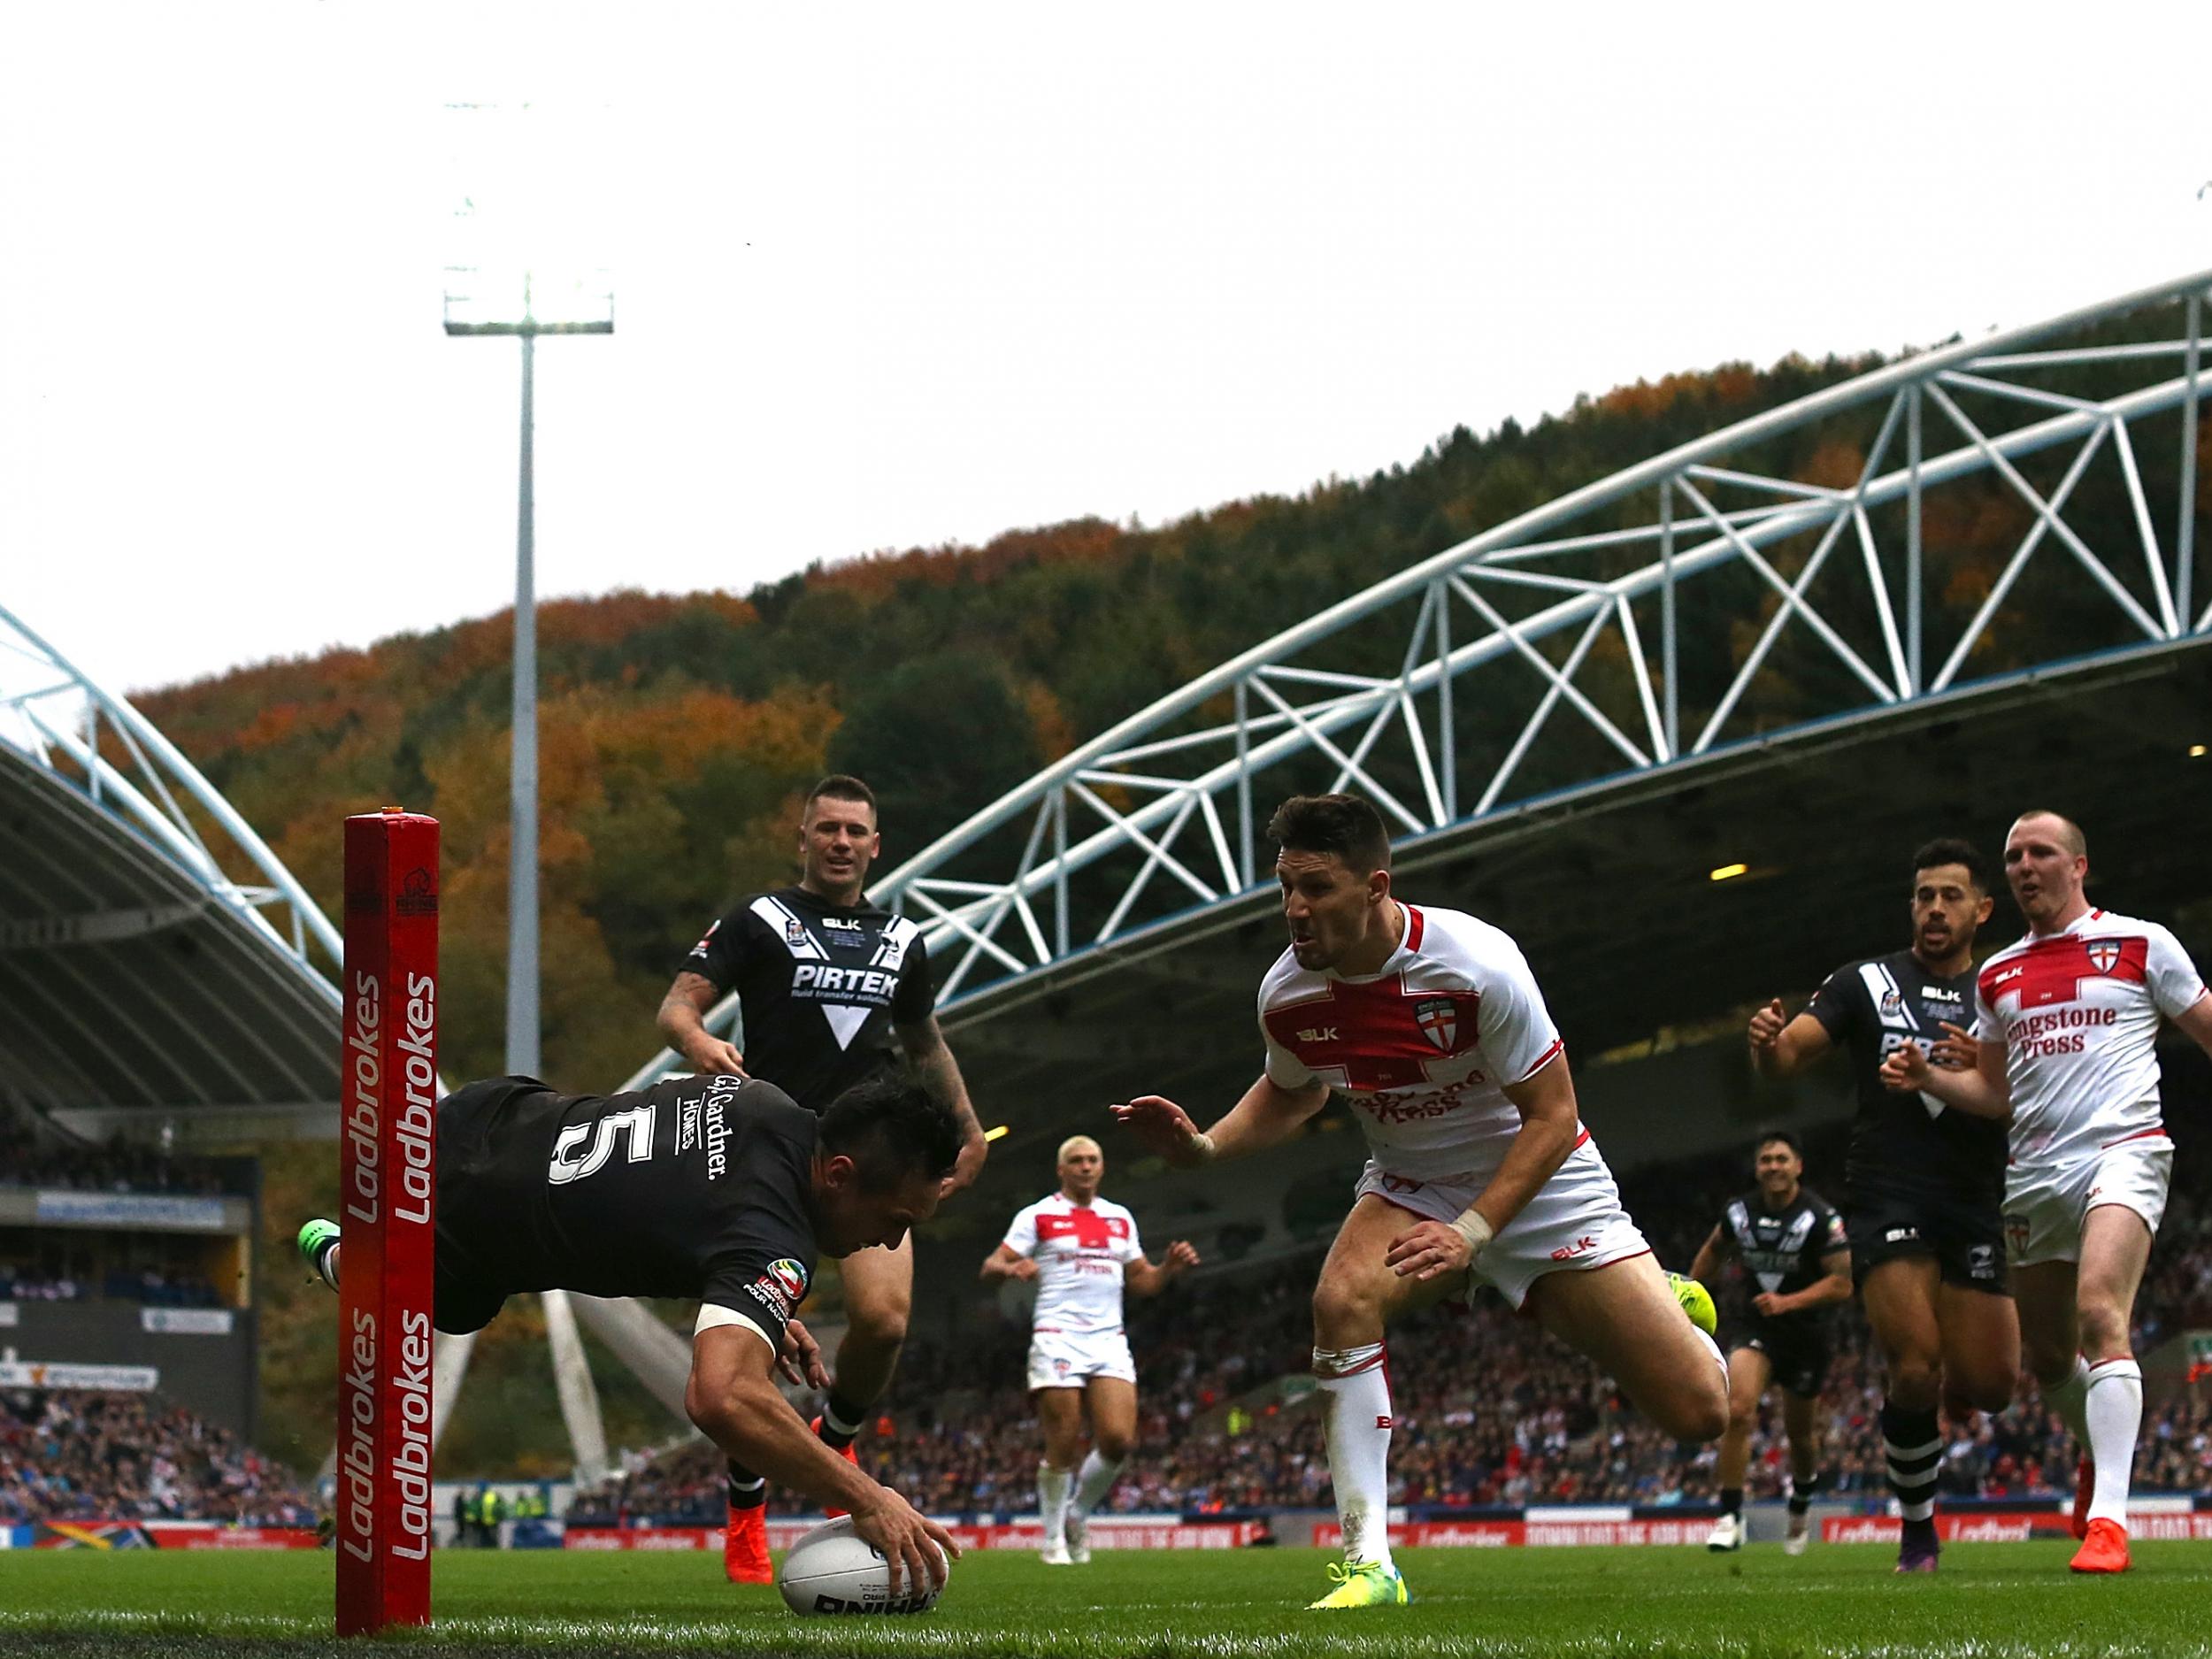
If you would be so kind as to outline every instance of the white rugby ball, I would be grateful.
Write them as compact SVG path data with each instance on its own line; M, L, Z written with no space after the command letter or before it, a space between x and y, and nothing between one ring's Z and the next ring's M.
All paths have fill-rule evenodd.
M787 1551L778 1576L779 1588L790 1609L800 1614L904 1614L923 1612L934 1605L940 1593L926 1578L902 1593L895 1587L893 1568L881 1554L854 1533L850 1517L839 1517L808 1532Z

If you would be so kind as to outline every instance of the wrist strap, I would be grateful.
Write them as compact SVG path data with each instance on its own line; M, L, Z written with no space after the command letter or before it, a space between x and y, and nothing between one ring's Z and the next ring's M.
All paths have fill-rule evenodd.
M1470 1208L1448 1225L1470 1244L1471 1256L1479 1254L1494 1236L1494 1230L1489 1222L1476 1210Z

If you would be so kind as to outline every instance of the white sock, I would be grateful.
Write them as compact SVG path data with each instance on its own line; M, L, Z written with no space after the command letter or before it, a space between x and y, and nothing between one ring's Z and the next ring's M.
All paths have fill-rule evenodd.
M1111 1489L1124 1465L1124 1460L1107 1460L1094 1448L1087 1454L1079 1471L1072 1502L1073 1512L1079 1517L1087 1518Z
M2071 1372L2063 1383L2043 1390L2043 1399L2058 1414L2068 1429L2075 1437L2084 1455L2093 1455L2085 1412L2085 1395L2090 1370L2085 1359L2077 1354Z
M1059 1470L1041 1463L1038 1473L1038 1494L1048 1547L1064 1545L1065 1522L1074 1471Z
M2112 1358L2086 1368L2087 1386L2085 1410L2089 1445L2094 1466L2094 1488L2087 1518L2110 1520L2125 1528L2133 1454L2141 1423L2143 1394L2140 1367L2132 1357Z
M1393 1420L1382 1343L1340 1350L1313 1349L1313 1371L1326 1398L1326 1447L1348 1564L1375 1563L1389 1568L1387 1460Z

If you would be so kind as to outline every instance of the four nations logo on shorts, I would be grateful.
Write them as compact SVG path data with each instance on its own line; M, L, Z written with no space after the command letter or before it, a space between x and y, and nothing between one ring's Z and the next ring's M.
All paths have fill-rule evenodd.
M1456 1006L1449 997L1435 996L1424 998L1417 1002L1414 1008L1415 1023L1427 1040L1440 1052L1448 1055L1455 1052L1457 1015Z

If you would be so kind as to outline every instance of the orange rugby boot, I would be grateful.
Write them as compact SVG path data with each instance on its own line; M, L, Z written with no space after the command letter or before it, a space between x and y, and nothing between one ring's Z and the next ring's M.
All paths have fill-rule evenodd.
M774 1582L765 1526L765 1504L742 1509L732 1506L727 1509L725 1538L725 1575L730 1583L764 1585Z
M2119 1524L2102 1518L2088 1522L2085 1540L2070 1564L2074 1572L2117 1574L2128 1571L2131 1565L2126 1532Z

